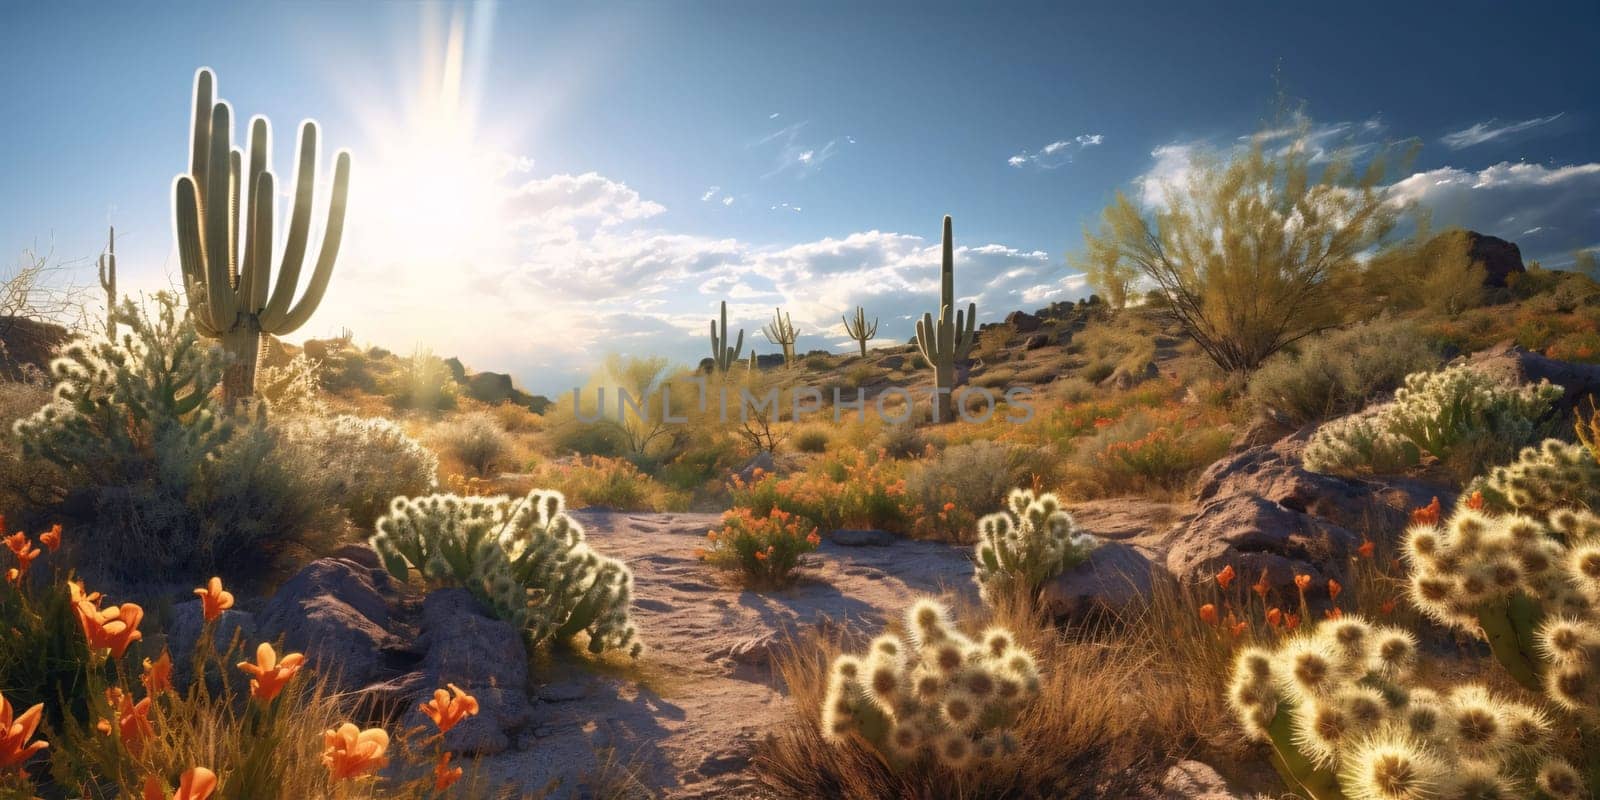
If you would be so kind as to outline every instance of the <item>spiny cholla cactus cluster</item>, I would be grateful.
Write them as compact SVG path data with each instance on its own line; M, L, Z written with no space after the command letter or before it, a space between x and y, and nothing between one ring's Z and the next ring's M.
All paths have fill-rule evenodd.
M933 600L921 599L907 611L905 638L884 634L873 641L866 655L841 655L834 661L821 718L823 735L836 745L855 735L872 746L893 765L906 768L931 754L937 763L955 770L1018 750L1017 740L1009 730L1019 712L1038 696L1040 681L1033 655L1016 644L1014 634L1002 628L990 628L974 641L957 631L946 608Z
M1440 693L1418 685L1412 676L1418 643L1409 633L1350 616L1322 623L1314 632L1288 639L1276 652L1254 647L1241 649L1235 661L1227 700L1249 735L1272 746L1275 765L1291 788L1316 800L1432 800L1436 798L1531 797L1535 786L1553 799L1583 797L1583 780L1572 765L1552 754L1553 725L1541 710L1501 698L1476 685L1461 685Z
M1095 544L1093 537L1077 528L1071 516L1063 510L1057 497L1052 494L1035 495L1032 491L1019 489L1011 491L1007 501L1008 510L982 517L978 524L979 542L976 546L975 580L985 601L992 602L1017 586L1026 586L1031 593L1047 579L1083 561Z
M1524 448L1514 463L1494 468L1487 475L1474 480L1465 490L1468 495L1477 492L1485 502L1485 507L1497 511L1542 515L1562 507L1600 508L1600 465L1585 445L1568 443L1557 439L1547 439L1537 447Z
M1484 635L1495 656L1514 679L1531 690L1541 691L1565 709L1590 711L1600 708L1600 541L1600 518L1584 510L1562 509L1549 514L1548 523L1521 514L1493 515L1462 505L1443 527L1425 524L1414 525L1407 533L1405 552L1413 571L1410 594L1418 608L1443 624Z
M1367 467L1382 474L1416 465L1425 454L1444 460L1454 451L1470 444L1487 443L1516 449L1534 441L1536 421L1546 414L1564 390L1547 382L1527 385L1510 385L1464 364L1435 372L1413 373L1396 393L1394 401L1369 411L1324 424L1317 431L1303 453L1306 468L1322 473L1351 473Z
M419 498L395 498L389 514L377 522L378 533L370 539L389 571L404 580L414 566L432 583L464 586L492 607L496 614L523 629L533 646L547 640L566 641L582 630L589 634L589 651L622 650L635 657L642 650L629 616L633 582L632 572L622 563L597 553L586 544L584 530L564 512L564 499L559 492L536 490L523 499L437 494Z

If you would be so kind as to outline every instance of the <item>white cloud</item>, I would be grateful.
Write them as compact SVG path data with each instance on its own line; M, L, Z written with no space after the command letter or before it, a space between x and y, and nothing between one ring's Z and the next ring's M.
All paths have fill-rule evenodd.
M607 179L592 171L581 175L559 174L526 182L510 193L506 206L513 219L540 227L564 226L576 223L587 223L603 227L649 218L664 212L666 207L652 201L643 200L636 191L625 184Z
M761 177L768 178L791 172L802 178L815 172L838 152L841 140L854 145L854 139L849 137L835 137L819 144L805 133L810 122L804 121L791 124L753 143L752 148L776 148L774 167Z
M704 202L708 202L716 198L720 191L720 186L714 185L710 187L702 194L701 199Z
M735 198L731 196L724 196L721 200L722 205L726 207L734 204Z
M1503 162L1475 171L1447 167L1416 173L1394 184L1390 189L1397 202L1415 202L1431 210L1435 226L1456 225L1517 241L1526 258L1537 258L1552 266L1570 261L1570 252L1600 244L1600 162L1547 168L1540 164Z
M1512 122L1502 123L1494 119L1473 124L1467 128L1449 133L1439 140L1453 151L1501 139L1554 122L1562 117L1563 113L1559 112L1553 115Z
M1020 168L1031 165L1043 169L1054 169L1071 163L1074 152L1102 144L1104 138L1103 134L1082 134L1073 138L1053 141L1034 152L1024 150L1008 158L1006 163L1013 168Z

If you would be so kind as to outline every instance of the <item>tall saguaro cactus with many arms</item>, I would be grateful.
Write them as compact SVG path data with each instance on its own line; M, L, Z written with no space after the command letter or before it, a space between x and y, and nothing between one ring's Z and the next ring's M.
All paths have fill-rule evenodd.
M739 360L743 345L744 330L740 330L734 344L729 345L726 301L722 301L720 307L720 331L718 321L710 322L710 332L712 355L715 371L721 374L726 374L735 362Z
M792 365L795 359L795 352L794 345L797 338L797 330L793 325L788 315L775 308L775 314L772 322L762 328L763 332L768 341L781 347L786 365Z
M337 153L332 193L317 261L305 291L296 303L295 295L308 245L318 153L316 123L306 120L300 129L293 205L275 284L271 264L274 248L275 178L269 167L271 129L263 116L251 120L247 164L244 153L232 146L232 113L228 103L215 100L215 76L204 67L195 75L191 170L174 181L175 230L189 305L197 328L204 336L219 339L233 358L223 383L226 404L252 395L262 333L283 336L301 327L316 310L326 291L341 240L348 191L350 160L347 150Z
M946 214L943 225L941 284L941 304L937 321L927 312L916 325L916 336L918 351L934 371L936 392L934 396L935 422L943 422L953 418L953 397L956 363L967 358L975 340L975 303L970 303L965 313L954 309L952 218Z
M114 340L116 335L117 291L115 244L115 235L114 226L108 229L108 243L106 251L99 258L97 264L100 283L106 294L107 317L106 328L108 339Z
M857 306L853 320L849 317L842 317L847 334L859 343L860 355L864 358L867 354L867 342L876 337L878 326L878 319L874 318L869 326L866 320L864 308Z

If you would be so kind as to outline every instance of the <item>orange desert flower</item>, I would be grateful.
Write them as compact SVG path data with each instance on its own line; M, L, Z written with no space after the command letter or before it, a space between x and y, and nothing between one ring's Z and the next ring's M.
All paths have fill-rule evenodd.
M54 524L50 530L39 535L39 541L52 553L56 552L59 548L61 543L62 525L58 524Z
M1214 626L1218 624L1218 615L1217 610L1214 604L1207 603L1201 606L1198 610L1198 616L1204 623Z
M1380 612L1385 615L1392 614L1396 607L1397 603L1396 599L1392 598L1385 601L1380 605Z
M815 529L806 537L806 541L813 547L819 546L821 539Z
M1436 526L1439 522L1441 507L1439 499L1435 495L1429 505L1412 511L1411 520L1413 524L1420 525Z
M10 703L0 694L0 770L10 769L22 765L37 752L48 747L48 743L42 740L29 744L28 740L34 735L42 713L42 703L34 705L15 718Z
M115 697L116 709L116 725L123 747L136 758L141 754L144 743L155 733L149 717L152 699L147 697L135 704L126 694L118 692ZM111 726L109 722L102 720L99 727L102 732L109 733ZM108 700L112 696L108 692Z
M143 615L142 607L133 603L125 603L119 606L102 609L96 608L98 593L76 602L75 610L91 650L109 649L113 658L121 658L131 643L142 639L142 633L137 629Z
M1267 612L1266 617L1268 624L1274 628L1279 627L1283 621L1283 612L1278 608L1274 607Z
M232 608L234 601L233 595L223 589L221 579L214 576L208 582L206 587L194 589L194 593L201 598L204 618L206 622L215 622L225 610Z
M169 652L163 648L160 658L153 662L147 658L143 660L144 673L141 680L146 688L147 694L152 695L173 690L173 686L171 682L172 663Z
M1225 566L1216 576L1217 582L1222 589L1227 590L1236 577L1236 571L1231 564Z
M1302 593L1310 586L1311 578L1309 574L1301 574L1295 576L1294 580L1297 587Z
M1252 586L1252 590L1259 595L1264 602L1271 589L1271 586L1267 578L1267 570L1263 569L1260 577L1257 583Z
M253 676L250 682L252 696L263 702L271 702L297 673L306 659L303 654L295 653L285 655L280 661L269 643L263 642L258 646L255 663L247 662L238 663L238 668Z
M390 740L387 732L380 728L362 730L348 721L335 730L329 730L324 733L326 747L323 756L323 762L327 767L333 780L340 781L359 777L383 768L388 764L386 752Z
M102 596L98 592L90 593L84 593L84 584L80 581L67 580L69 591L70 602L76 607L79 602L86 601L90 602L97 609Z
M1328 589L1330 597L1330 600L1336 600L1338 596L1342 591L1342 586L1335 579L1328 579Z
M1333 607L1325 612L1326 619L1331 620L1337 620L1342 619L1342 610L1337 607Z
M1232 637L1237 638L1241 637L1244 632L1248 627L1248 623L1244 621L1235 622L1231 627Z
M453 683L448 685L448 692L444 689L435 690L432 700L420 706L420 710L434 722L441 734L447 732L467 716L476 715L479 711L479 705L476 699Z
M943 512L948 513L955 511L956 505L952 502L946 502L943 507Z
M440 757L433 770L435 790L442 792L461 778L464 770L460 766L452 768L449 765L452 753L444 752Z
M1467 501L1467 506L1473 510L1481 510L1484 506L1485 502L1481 491L1474 491Z
M217 788L219 780L213 771L203 767L195 767L183 773L180 777L180 785L178 791L173 795L172 800L208 800ZM143 800L164 800L164 781L153 775L146 778L143 789Z
M1374 557L1375 545L1371 540L1363 539L1362 543L1358 548L1358 552L1361 557L1367 559L1371 559Z
M764 561L768 559L768 555L766 551L756 551L753 556L759 561Z
M16 581L26 574L33 560L39 556L41 551L35 546L24 532L18 532L5 538L5 544L11 551L17 562L17 567L7 572L8 579Z
M1291 631L1295 630L1300 624L1300 619L1299 615L1292 613L1287 613L1285 616L1285 620L1284 624L1286 630Z

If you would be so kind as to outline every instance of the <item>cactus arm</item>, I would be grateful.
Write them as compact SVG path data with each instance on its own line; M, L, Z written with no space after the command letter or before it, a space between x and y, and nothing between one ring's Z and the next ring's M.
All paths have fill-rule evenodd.
M1267 729L1272 752L1271 761L1289 787L1303 789L1309 800L1343 800L1343 795L1333 774L1312 764L1295 746L1287 701L1280 701L1279 709Z
M273 230L275 177L269 171L258 176L250 204L252 233L246 244L249 249L248 265L240 290L241 301L246 303L246 313L257 314L265 303L270 275L273 240L269 232Z
M1513 621L1517 617L1527 617L1534 613L1532 602L1524 595L1517 593L1504 604L1491 605L1479 611L1478 618L1492 653L1509 675L1521 685L1535 692L1543 691L1538 662L1532 650L1519 636Z
M949 307L954 305L953 273L953 227L951 215L945 215L943 222L942 248L941 283L941 307Z
M347 151L341 151L336 158L334 185L328 211L328 216L318 260L304 295L283 320L275 322L269 330L263 323L263 331L277 335L285 335L291 333L303 325L316 310L326 291L341 242L349 186L350 156ZM280 276L280 285L284 279Z
M227 245L228 289L237 290L240 283L240 221L242 210L241 196L243 173L243 156L241 151L235 148L229 151L228 214L228 241ZM239 306L240 295L235 292L232 299L235 314L242 310Z
M213 325L220 330L229 327L235 315L232 309L228 267L229 227L229 150L230 108L224 101L213 106L210 145L210 153L204 185L198 185L200 207L204 214L204 246L205 284L207 304Z
M214 337L219 333L211 317L209 303L203 302L204 296L197 293L204 292L206 267L204 260L199 204L195 182L190 176L179 176L174 182L174 233L178 246L180 266L185 282L185 292L189 298L197 328L203 335Z
M318 130L314 122L307 121L301 125L297 150L299 157L295 178L295 193L284 251L280 263L278 281L262 314L263 326L270 328L287 314L297 286L308 241L315 185L318 144Z
M933 342L933 322L932 315L924 312L923 319L918 321L916 325L916 343L919 354L931 365L936 363L935 353L929 348L931 344L935 350L937 345Z
M258 270L257 255L260 251L258 240L271 237L272 233L270 213L266 218L267 223L264 227L258 209L263 204L269 205L274 202L270 195L263 199L258 189L263 176L268 174L270 149L270 129L264 117L257 116L252 119L248 143L248 172L244 186L248 212L245 240L241 257L239 293L242 309L245 313L259 313L260 306L255 299L258 292L258 284L264 284L265 274Z
M196 72L194 95L194 106L191 124L191 153L190 174L195 182L204 187L206 184L210 153L211 128L214 98L214 76L209 69L202 68Z

